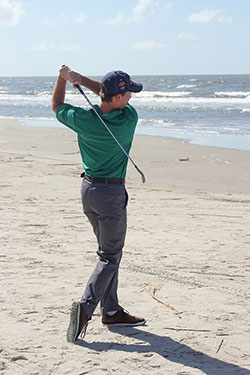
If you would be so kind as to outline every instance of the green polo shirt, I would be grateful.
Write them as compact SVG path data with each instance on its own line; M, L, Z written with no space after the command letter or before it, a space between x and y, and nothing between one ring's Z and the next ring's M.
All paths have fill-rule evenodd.
M125 178L128 159L119 146L113 138L92 109L85 109L80 107L76 107L66 103L58 105L56 114L57 120L73 130L78 134L78 143L84 168L87 175L94 177L117 178ZM98 105L93 106L96 110L128 154L131 147L136 125L138 120L138 116L136 111L130 104L126 104L125 108L121 110L115 110L110 113L106 114L101 113Z

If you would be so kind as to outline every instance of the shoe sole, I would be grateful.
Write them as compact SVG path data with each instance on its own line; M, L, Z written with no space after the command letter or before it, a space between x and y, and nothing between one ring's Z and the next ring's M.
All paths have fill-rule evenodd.
M102 322L103 325L118 326L127 326L125 327L140 326L145 325L146 321L145 320L137 323L104 323Z
M71 309L70 318L70 322L67 331L67 342L73 342L77 339L77 335L79 327L80 315L80 303L78 302L73 302Z

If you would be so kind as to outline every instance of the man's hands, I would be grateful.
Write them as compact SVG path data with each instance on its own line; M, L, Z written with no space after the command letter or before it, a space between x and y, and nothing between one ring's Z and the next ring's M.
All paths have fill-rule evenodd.
M84 86L85 87L93 92L97 95L101 94L100 93L101 87L101 83L95 79L89 78L71 70L68 66L62 66L59 71L59 78L63 80L64 81L70 81L76 89L76 85Z
M82 80L82 76L78 73L73 71L67 66L62 66L59 71L60 76L65 80L67 81L67 80L72 83L75 88L76 86L77 85L81 85Z

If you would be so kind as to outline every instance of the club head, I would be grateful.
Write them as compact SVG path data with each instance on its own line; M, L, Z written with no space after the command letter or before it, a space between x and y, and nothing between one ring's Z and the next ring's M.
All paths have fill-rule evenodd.
M146 181L145 174L144 176L143 172L140 172L142 180L142 183L145 183Z

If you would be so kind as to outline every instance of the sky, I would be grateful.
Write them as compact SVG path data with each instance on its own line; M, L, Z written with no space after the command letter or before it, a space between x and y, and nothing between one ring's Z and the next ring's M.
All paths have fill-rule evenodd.
M132 75L233 74L250 74L250 0L118 0L22 0L18 1L0 0L0 76L56 76L59 68L63 63L84 75L103 75L110 70L122 69Z

